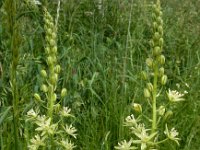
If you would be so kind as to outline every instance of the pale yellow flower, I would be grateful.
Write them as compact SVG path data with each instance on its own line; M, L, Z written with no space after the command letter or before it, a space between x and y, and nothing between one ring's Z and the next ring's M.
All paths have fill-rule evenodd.
M41 138L38 134L36 135L35 136L35 137L30 140L30 144L28 146L29 150L36 150L41 146L45 146L44 139L45 141L45 138Z
M75 143L73 143L67 139L66 140L62 139L60 143L65 149L66 150L73 150L73 148L77 147L73 144Z
M183 98L184 94L182 94L175 90L171 91L169 88L169 92L168 90L167 94L169 101L174 102L184 101L186 99Z
M63 127L66 133L69 135L73 136L75 139L77 134L75 132L77 131L75 127L72 126L72 124L68 126L67 124L65 127Z
M173 128L169 131L166 123L166 127L164 132L169 139L177 143L178 146L179 144L178 140L180 140L180 138L177 138L177 137L179 133L178 134L177 130L174 129L176 128Z
M127 142L126 140L122 141L118 143L118 146L115 146L115 149L122 150L133 150L137 149L137 147L131 146L132 142L132 138L131 140Z
M137 124L137 118L136 120L133 114L131 115L126 117L124 124L124 126L129 126L130 127L138 125Z

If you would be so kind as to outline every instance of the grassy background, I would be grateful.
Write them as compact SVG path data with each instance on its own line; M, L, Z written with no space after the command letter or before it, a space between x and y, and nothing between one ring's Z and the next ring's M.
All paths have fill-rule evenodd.
M143 96L144 84L140 77L140 72L145 69L145 60L150 52L148 42L151 37L151 13L150 2L146 0L126 0L104 0L103 8L102 12L98 10L97 2L92 0L66 0L61 3L61 7L58 32L58 40L59 62L62 67L62 72L60 76L59 85L68 89L68 94L63 103L71 107L76 117L75 125L78 130L77 145L77 149L88 150L110 150L121 140L128 137L128 130L122 126L124 118L132 112L131 105L132 101L141 103L145 112L147 104ZM200 111L200 82L199 78L200 72L200 11L200 0L170 0L166 1L162 0L162 5L164 25L164 53L167 62L165 66L169 80L166 89L170 88L182 91L188 91L185 102L181 103L177 106L172 118L169 123L178 129L181 138L180 147L167 143L160 148L164 150L200 150ZM44 34L42 16L40 9L35 9L31 6L21 2L16 15L17 25L19 32L19 44L15 43L19 50L19 62L17 66L17 81L19 100L19 105L18 112L20 117L19 124L20 140L22 144L26 142L23 136L25 126L24 115L33 105L33 94L39 90L40 82L39 72L41 68L45 66L44 53ZM1 149L10 149L10 146L13 142L13 129L12 111L9 111L4 118L5 113L12 105L12 88L10 84L11 76L11 64L13 56L10 46L12 42L11 33L12 24L9 20L9 15L4 7L7 0L2 0L0 4L1 6L0 19L0 60L3 70L0 79L0 114L1 112L0 133ZM56 3L49 2L48 8L52 15L55 16L57 7Z

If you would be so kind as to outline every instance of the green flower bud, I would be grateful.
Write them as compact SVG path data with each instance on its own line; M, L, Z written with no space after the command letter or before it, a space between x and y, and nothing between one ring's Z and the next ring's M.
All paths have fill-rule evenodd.
M50 56L48 57L47 58L47 63L50 67L51 64L52 66L54 62L52 57Z
M56 33L54 31L51 35L53 40L54 39L55 41L56 37Z
M53 47L57 44L56 43L54 39L50 39L49 42L50 46Z
M142 113L142 106L140 104L136 103L133 104L133 109L135 112Z
M61 108L60 104L58 103L52 107L54 107L54 109L55 113L59 113Z
M164 74L161 78L161 84L164 85L166 84L167 80L167 76L165 75Z
M41 88L41 92L42 90L45 94L48 90L48 87L44 84L42 84Z
M56 101L57 97L56 93L54 93L52 99L54 101Z
M155 12L158 17L160 14L160 10L157 6L155 9Z
M158 114L161 116L163 116L166 110L164 106L160 106L158 110Z
M158 58L158 62L162 65L165 64L165 56L164 55L160 55Z
M154 35L153 39L155 40L153 41L158 41L160 37L160 36L159 32L155 32Z
M155 13L152 13L152 19L155 20L156 20L157 17Z
M162 76L164 75L164 68L162 66L159 70L159 75Z
M141 74L141 76L143 80L147 80L147 73L144 71L142 71Z
M54 46L52 49L52 53L56 54L57 52L57 46Z
M45 51L48 55L50 53L50 49L47 45L47 47L45 47Z
M58 74L55 74L51 76L50 79L51 84L54 84L55 85L58 80Z
M147 88L151 93L153 91L153 87L152 83L147 83Z
M147 66L151 68L153 65L153 59L151 58L147 58L146 61Z
M61 97L64 98L67 94L67 89L65 88L63 88L61 92Z
M157 22L153 22L153 28L155 31L158 27L158 26Z
M47 74L45 70L41 70L40 73L43 78L46 78L47 76Z
M144 97L149 98L151 95L148 89L146 87L144 90Z
M37 101L41 101L41 98L39 94L37 92L36 94L35 92L34 97Z
M163 25L163 21L161 17L159 17L158 16L157 21L159 25Z
M161 48L159 46L155 46L157 47L154 47L153 51L153 55L156 56L160 55L161 53Z
M160 11L159 16L162 16L163 15L162 11Z
M46 32L48 36L52 34L52 32L51 28L48 28L46 31Z
M158 32L161 34L159 35L163 35L163 28L160 24L158 27Z
M56 73L59 74L61 70L61 69L60 65L56 65L55 70Z
M159 44L162 48L164 42L163 38L160 38L159 40Z
M170 119L173 114L174 113L170 110L171 111L167 111L164 116L164 118L163 118L165 122L168 120L169 120L169 117Z
M150 40L149 43L151 47L155 47L153 46L155 45L153 40Z

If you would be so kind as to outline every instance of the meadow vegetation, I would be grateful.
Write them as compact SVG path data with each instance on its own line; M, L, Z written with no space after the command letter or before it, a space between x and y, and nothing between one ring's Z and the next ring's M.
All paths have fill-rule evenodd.
M163 150L200 150L200 56L200 0L117 0L40 0L0 0L0 150L7 150L48 150L73 150L110 150L117 149L126 150L138 148L144 150L156 149ZM144 133L146 142L142 140L140 133ZM124 144L128 148L123 148Z

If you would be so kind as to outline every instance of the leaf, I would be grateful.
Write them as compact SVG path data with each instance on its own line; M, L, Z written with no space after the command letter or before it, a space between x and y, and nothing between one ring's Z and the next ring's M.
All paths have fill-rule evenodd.
M1 125L7 116L11 108L12 107L9 107L1 114L0 119L0 127Z

